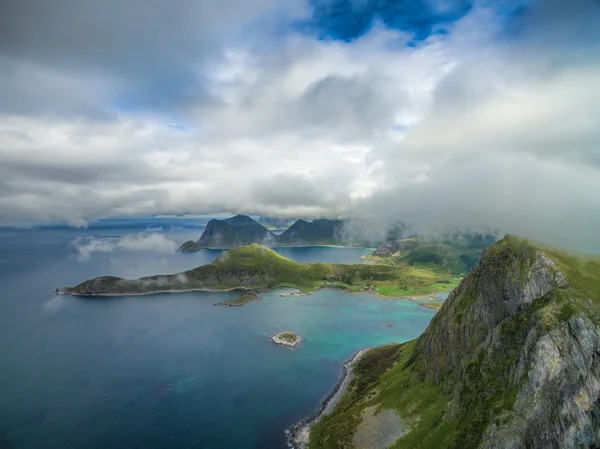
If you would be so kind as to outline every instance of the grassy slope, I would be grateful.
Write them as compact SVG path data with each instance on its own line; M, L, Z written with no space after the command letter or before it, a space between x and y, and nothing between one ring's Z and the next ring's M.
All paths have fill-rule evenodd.
M600 315L600 257L578 256L513 237L508 237L494 246L489 257L495 257L500 264L516 254L531 256L539 248L553 259L571 287L567 290L556 289L500 324L499 337L503 342L503 356L490 358L490 354L482 352L470 354L460 380L456 371L451 370L434 380L426 367L424 352L417 349L423 338L399 345L369 351L363 359L348 393L337 406L333 414L325 418L314 427L311 433L310 449L350 448L354 432L360 420L361 411L368 406L377 405L384 409L394 409L411 426L411 431L395 443L394 449L474 448L478 446L483 431L492 418L501 419L503 411L512 409L517 391L506 380L507 375L517 362L528 327L539 323L548 329L582 311L597 320ZM446 324L459 330L470 317L455 314L450 317L459 321ZM467 287L463 296L456 301L467 310L471 292ZM434 319L450 321L443 309ZM453 392L461 399L457 402L451 401Z
M264 246L256 244L230 250L219 256L214 262L180 274L151 276L135 280L125 280L115 277L96 278L65 291L72 294L133 293L144 293L154 291L197 289L207 289L222 290L235 288L254 289L278 287L295 287L305 291L311 291L323 287L339 287L354 291L360 291L372 286L379 288L382 295L395 296L429 293L453 287L455 281L448 275L440 274L402 264L396 267L377 265L350 265L323 263L315 264L302 264L286 258Z

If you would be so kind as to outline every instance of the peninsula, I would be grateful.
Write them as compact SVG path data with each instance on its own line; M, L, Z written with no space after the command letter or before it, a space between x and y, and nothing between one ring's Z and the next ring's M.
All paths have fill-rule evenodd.
M384 297L395 297L419 295L447 290L458 284L459 279L452 275L402 264L394 266L361 264L353 265L326 263L303 264L284 257L266 246L254 244L225 251L211 263L182 273L150 276L132 280L111 276L98 277L84 282L74 287L69 287L58 290L63 294L86 296L110 296L139 295L164 292L207 291L223 291L239 289L249 291L279 287L289 287L296 288L303 292L310 292L320 288L334 287L345 289L350 292L372 291Z

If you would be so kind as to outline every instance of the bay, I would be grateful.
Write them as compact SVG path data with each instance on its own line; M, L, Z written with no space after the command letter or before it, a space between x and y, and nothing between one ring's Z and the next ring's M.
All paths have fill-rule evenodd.
M310 296L282 298L279 290L261 293L261 300L239 308L217 307L213 304L232 297L234 293L200 293L163 294L140 297L90 299L49 295L53 288L75 284L91 277L108 274L129 277L182 271L212 261L221 251L213 250L184 254L172 252L172 247L190 239L198 239L203 223L172 219L166 224L152 218L95 224L86 229L63 227L24 230L0 229L0 433L0 447L15 448L274 448L286 448L284 429L313 411L339 378L344 361L362 347L416 338L425 328L435 312L410 301L382 300L370 294L346 294L337 290L322 290ZM309 247L276 249L286 256L302 262L356 262L370 250L354 248ZM269 343L270 334L289 329L305 338L299 349L292 350Z

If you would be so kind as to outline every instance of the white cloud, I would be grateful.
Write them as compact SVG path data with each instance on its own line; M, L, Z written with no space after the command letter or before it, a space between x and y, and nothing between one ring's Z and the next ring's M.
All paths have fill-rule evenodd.
M57 55L56 64L41 55L48 46L35 42L26 58L5 49L3 62L13 75L0 75L10 99L0 110L0 222L67 220L77 224L99 216L189 212L201 214L232 212L295 216L366 216L379 221L406 220L421 228L436 226L482 226L580 246L595 237L600 181L600 129L595 122L600 113L600 33L597 26L598 9L590 0L534 2L517 17L500 17L482 1L446 35L434 35L414 48L404 45L409 35L375 26L369 34L351 43L315 39L295 33L283 33L272 39L275 22L265 18L260 30L241 36L235 31L272 10L275 2L264 0L253 5L231 2L207 10L206 31L195 31L196 21L186 19L168 43L180 50L171 55L162 45L133 68L122 60L140 47L146 28L131 31L115 54L103 45L99 56L107 70L100 70L85 55L79 67L65 63L65 55L89 54L91 42L82 38L81 45ZM148 90L136 91L140 68L161 82ZM278 17L297 18L307 14L302 3L278 13ZM142 101L133 108L114 106L129 95ZM34 83L30 96L23 87L17 78ZM152 15L148 20L159 29L160 18ZM188 6L209 8L208 3L190 2ZM51 20L42 34L57 26ZM447 2L433 2L443 10ZM166 37L159 32L152 42Z
M170 253L176 250L178 246L175 242L169 239L162 234L158 233L141 233L137 234L129 234L119 238L78 237L71 242L71 246L76 250L78 260L83 261L89 260L94 253L108 253L116 251L130 251L143 252Z

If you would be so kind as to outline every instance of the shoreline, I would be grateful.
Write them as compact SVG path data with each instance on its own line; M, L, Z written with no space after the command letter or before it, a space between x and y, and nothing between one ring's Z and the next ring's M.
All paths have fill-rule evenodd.
M270 248L299 248L320 247L324 247L346 249L359 249L376 250L377 248L357 246L328 245L322 245L314 244L312 245L264 245ZM191 251L180 251L174 250L177 252L198 252L202 250L228 250L240 247L208 247L200 246L200 249Z
M263 291L267 292L279 289L283 289L287 288L297 290L297 292L293 292L286 294L280 294L281 297L309 296L322 289L334 289L341 290L346 294L358 294L362 293L371 294L381 300L405 300L414 302L427 301L432 301L438 298L431 297L432 293L419 296L401 296L395 297L385 296L373 291L352 291L349 288L337 285L327 285L325 286L319 286L316 290L303 292L300 288L287 286L261 287L254 289L250 289L242 287L234 287L226 289L195 288L189 289L180 289L154 290L146 292L134 293L95 293L91 294L77 293L71 293L59 288L52 292L52 296L57 296L61 295L66 296L91 297L109 297L132 296L141 296L161 294L199 292L216 293L237 291L241 291L258 293ZM446 290L442 292L450 292L453 290Z
M139 293L95 293L91 294L75 293L71 293L63 291L53 292L53 295L88 297L109 297L132 296L144 296L165 293L178 293L201 292L215 293L237 291L235 290L245 291L243 290L249 291L241 287L233 287L235 288L223 289L211 289L203 288L181 289L158 290ZM259 289L254 290L248 290L251 291L259 291Z
M369 350L384 346L388 346L389 344L364 348L356 352L349 360L344 363L342 374L330 392L320 402L317 411L299 421L285 430L288 447L292 449L307 449L310 435L311 428L321 420L325 416L331 413L340 400L347 392L350 384L354 378L353 367Z

